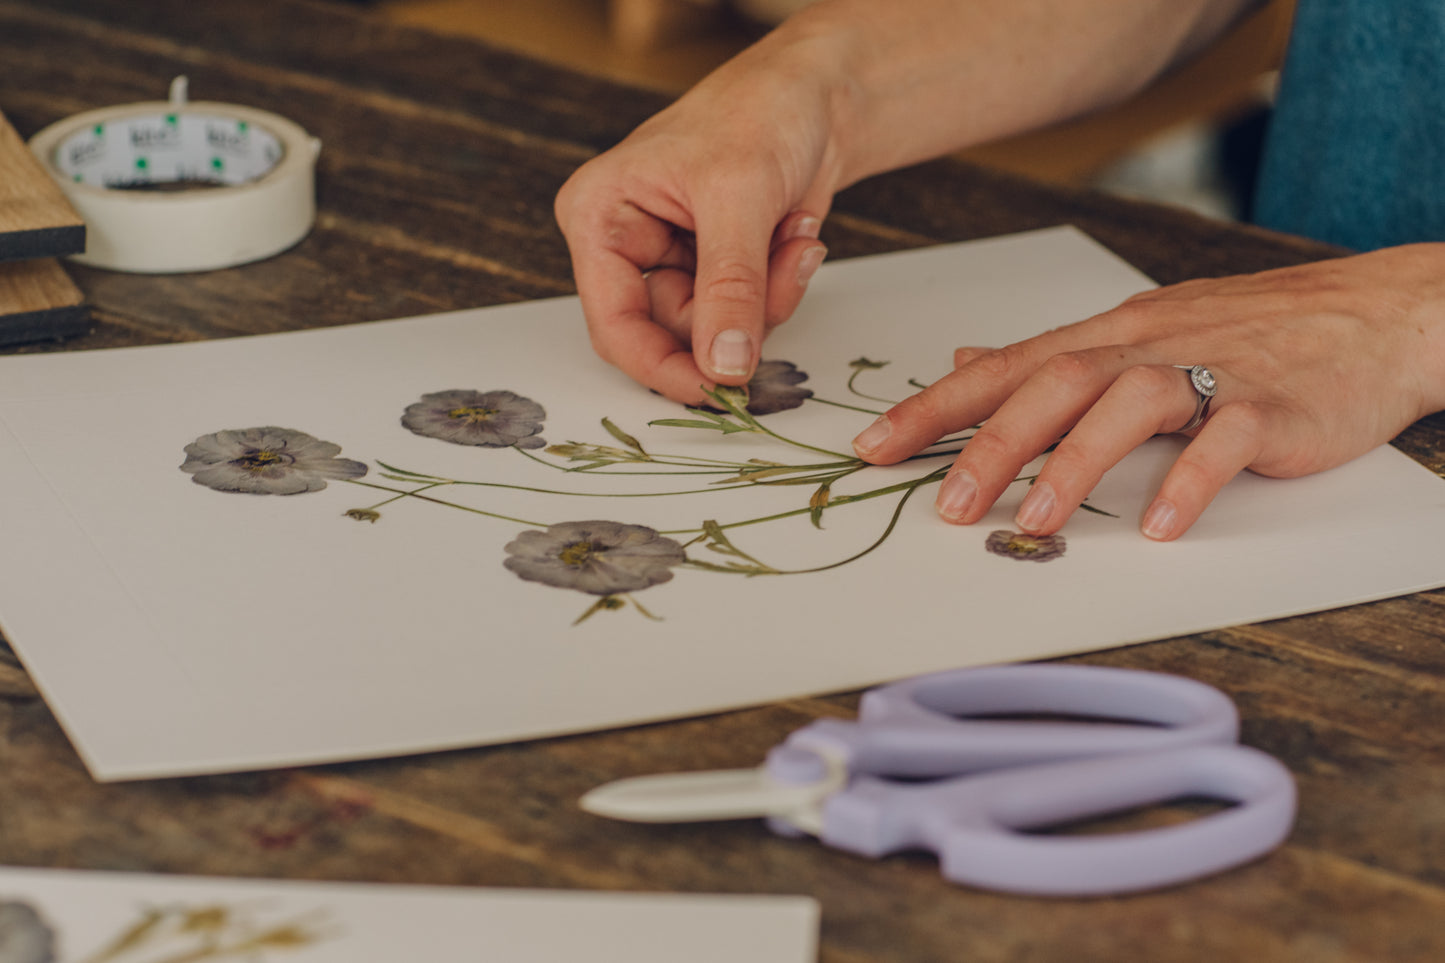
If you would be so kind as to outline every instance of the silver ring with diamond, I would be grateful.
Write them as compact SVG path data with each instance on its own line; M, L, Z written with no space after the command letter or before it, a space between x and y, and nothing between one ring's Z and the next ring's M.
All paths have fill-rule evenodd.
M1190 383L1196 393L1196 405L1194 413L1187 423L1175 431L1182 433L1190 431L1200 426L1208 416L1211 401L1217 390L1217 382L1211 371L1204 365L1196 364L1194 365L1174 365L1172 366L1188 372Z

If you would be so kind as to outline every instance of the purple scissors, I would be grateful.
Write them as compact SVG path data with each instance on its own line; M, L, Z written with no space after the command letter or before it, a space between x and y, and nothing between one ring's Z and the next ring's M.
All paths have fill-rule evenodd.
M787 835L810 834L837 848L875 858L899 851L925 849L938 854L945 878L982 888L1034 895L1103 895L1167 886L1214 873L1261 856L1282 842L1293 824L1296 800L1293 778L1280 761L1239 744L1236 706L1221 691L1194 680L1153 672L1069 665L1016 665L965 669L915 677L865 693L857 721L822 719L795 732L756 769L646 776L607 784L583 796L581 806L589 812L620 819L657 822L766 817L774 830ZM1185 823L1141 831L1093 835L1043 835L1030 831L1187 797L1203 797L1236 804ZM1087 721L1051 721L1000 716L1065 716Z

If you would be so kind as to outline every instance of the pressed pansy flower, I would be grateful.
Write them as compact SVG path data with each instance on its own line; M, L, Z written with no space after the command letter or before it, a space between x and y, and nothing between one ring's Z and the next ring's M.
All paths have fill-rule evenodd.
M0 961L7 963L52 963L55 959L55 935L36 910L28 903L10 900L0 901Z
M603 596L637 591L670 580L673 576L672 568L686 561L683 546L646 526L596 520L558 523L550 526L544 531L532 530L523 532L504 548L510 557L505 560L505 567L523 579Z
M764 360L759 363L752 378L746 386L748 399L746 411L753 416L763 416L799 407L814 394L811 389L798 387L809 376L790 361ZM722 411L715 406L702 405L706 410Z
M292 429L271 426L221 431L200 437L185 447L186 459L179 469L193 475L193 482L221 491L257 494L293 494L323 490L329 478L340 480L358 478L366 474L367 466L362 462L338 457L340 446Z
M775 360L764 360L759 363L748 385L749 397L747 411L755 416L765 415L800 407L814 393L811 389L799 387L809 376L790 362Z
M997 530L988 535L985 545L986 549L992 553L1020 560L1047 561L1060 557L1064 554L1067 544L1063 535L1034 535L1003 530Z
M494 447L542 448L547 444L540 434L546 414L542 406L531 400L507 390L478 391L472 390L449 390L422 395L421 400L407 407L400 422L415 434L435 438L455 444Z

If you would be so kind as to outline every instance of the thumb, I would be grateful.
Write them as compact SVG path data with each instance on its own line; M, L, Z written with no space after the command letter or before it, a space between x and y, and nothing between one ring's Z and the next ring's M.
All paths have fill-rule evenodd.
M696 364L704 374L722 384L739 385L747 383L756 366L764 333L768 276L769 246L776 220L766 216L738 218L736 212L710 223L698 222L696 235L697 259L694 289L692 343Z

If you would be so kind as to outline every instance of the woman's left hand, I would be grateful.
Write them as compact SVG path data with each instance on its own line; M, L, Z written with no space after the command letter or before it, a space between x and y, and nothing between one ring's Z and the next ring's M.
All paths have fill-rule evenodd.
M891 409L855 439L855 451L869 463L895 464L948 434L982 423L939 488L937 510L946 520L967 525L982 518L1025 465L1056 443L1018 512L1017 526L1044 535L1059 530L1107 471L1151 436L1181 430L1195 414L1199 397L1181 365L1204 364L1218 382L1207 417L1168 473L1140 525L1146 537L1168 541L1186 532L1225 484L1244 468L1273 477L1294 477L1337 466L1387 441L1417 419L1445 407L1445 244L1419 244L1245 276L1193 281L1140 294L1111 311L998 350L960 348L951 374Z

